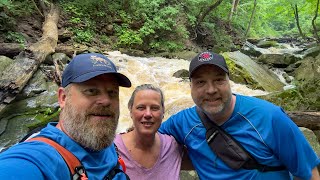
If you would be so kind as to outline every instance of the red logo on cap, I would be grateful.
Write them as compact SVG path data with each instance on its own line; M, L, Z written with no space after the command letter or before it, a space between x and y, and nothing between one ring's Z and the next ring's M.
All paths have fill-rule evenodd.
M213 57L213 55L209 52L204 52L200 54L198 58L198 60L202 62L206 61L210 61Z

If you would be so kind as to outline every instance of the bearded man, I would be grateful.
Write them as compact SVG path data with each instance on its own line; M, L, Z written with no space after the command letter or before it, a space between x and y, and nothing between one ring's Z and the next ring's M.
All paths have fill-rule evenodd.
M58 100L61 110L58 123L49 123L45 128L41 130L37 137L44 137L55 142L73 154L81 163L83 167L79 167L85 172L85 177L79 176L74 179L108 179L111 171L113 179L127 179L126 175L118 165L118 158L113 141L118 122L119 114L119 86L126 87L131 87L131 82L125 75L118 73L113 62L102 54L92 53L76 55L66 68L62 76L62 84L58 91ZM0 155L0 179L66 179L75 178L69 169L67 161L56 148L47 143L35 140L20 143L10 148Z

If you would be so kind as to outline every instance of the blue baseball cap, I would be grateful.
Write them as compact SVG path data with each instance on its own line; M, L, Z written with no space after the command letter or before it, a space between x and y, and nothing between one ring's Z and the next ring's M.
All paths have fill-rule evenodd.
M117 78L119 85L119 86L126 87L131 87L131 81L126 76L122 74L117 72L116 67L112 61L105 56L101 54L97 53L89 53L85 54L82 54L75 56L67 66L64 71L62 77L62 87L65 87L71 83L78 83L83 82L100 75L105 74L112 74Z

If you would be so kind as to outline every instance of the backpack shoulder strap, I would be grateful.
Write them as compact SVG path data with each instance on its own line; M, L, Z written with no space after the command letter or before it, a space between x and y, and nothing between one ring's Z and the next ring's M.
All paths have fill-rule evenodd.
M79 160L69 151L59 144L52 140L48 138L44 137L35 137L28 140L26 141L39 141L44 142L50 145L56 149L63 158L67 165L71 174L73 180L74 179L79 179L84 180L88 179L84 168Z

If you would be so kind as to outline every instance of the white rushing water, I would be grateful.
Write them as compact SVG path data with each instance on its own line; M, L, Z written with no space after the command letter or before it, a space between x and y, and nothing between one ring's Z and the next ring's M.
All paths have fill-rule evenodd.
M118 71L128 76L132 83L132 88L120 88L120 117L119 121L118 132L122 132L132 125L132 121L127 107L127 103L131 94L136 86L147 83L153 84L159 86L163 90L165 97L165 105L166 111L164 121L172 114L176 112L180 109L192 106L193 102L191 98L189 83L188 81L182 81L182 79L173 77L173 74L177 71L183 69L189 70L189 61L181 59L170 59L159 57L146 58L129 56L118 51L104 53L119 67ZM259 90L253 90L248 88L244 85L238 84L231 82L232 91L235 93L253 96L266 94L266 92Z

